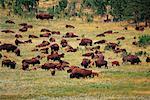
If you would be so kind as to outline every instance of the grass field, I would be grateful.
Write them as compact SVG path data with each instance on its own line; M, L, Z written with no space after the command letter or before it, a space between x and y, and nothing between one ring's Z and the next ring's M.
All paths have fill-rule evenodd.
M52 99L61 100L103 100L107 99L112 100L121 99L121 100L125 99L134 100L150 100L150 64L145 62L146 57L142 56L140 58L142 61L142 63L138 65L133 65L127 64L116 67L111 66L111 61L117 60L122 64L122 60L121 54L118 55L113 53L112 51L105 51L105 58L108 62L109 69L92 67L91 69L99 73L99 77L84 79L70 79L69 74L65 71L57 71L56 76L52 77L50 71L46 71L41 69L34 71L25 71L21 70L22 65L21 62L23 59L35 57L38 54L44 55L37 52L31 52L31 50L35 48L35 45L39 44L44 40L48 40L48 38L41 38L37 39L32 39L33 43L31 44L23 44L18 46L21 50L21 57L16 56L14 53L8 53L5 51L0 52L7 56L12 60L17 61L17 68L13 70L14 69L9 69L4 67L0 67L0 98L1 100L5 99L14 100L30 99L41 100L54 100ZM81 20L73 19L71 20L59 19L51 21L44 20L42 21L35 19L17 17L17 16L13 17L13 16L6 17L3 11L0 16L0 31L3 29L11 29L17 33L21 33L18 31L20 23L26 22L33 25L33 29L29 29L29 31L22 33L23 37L21 40L27 40L29 34L33 34L39 36L41 28L47 28L53 31L60 31L62 35L52 35L57 39L56 42L60 43L62 36L67 32L74 32L81 37L84 34L85 37L90 38L94 40L94 42L98 40L105 39L109 42L116 42L117 44L116 38L121 36L125 36L125 40L121 41L121 45L120 48L126 48L128 52L133 54L141 50L150 53L150 46L145 48L133 46L132 44L134 35L137 37L144 34L150 34L150 29L146 28L144 32L135 31L133 27L129 27L128 31L123 30L123 26L127 25L127 22L111 23L102 23L96 22L90 23L82 22ZM89 51L85 51L84 47L79 47L79 51L75 53L66 53L62 47L60 52L65 52L65 57L63 60L70 62L70 65L75 65L79 66L83 58L81 55ZM10 43L14 44L15 39L14 34L7 34L0 32L0 41L3 43ZM96 37L96 35L103 32L108 30L112 30L120 33L110 35L105 36L107 37ZM77 48L80 41L76 41L76 39L67 39L70 45ZM16 24L14 25L5 24L5 21L8 19L14 20ZM66 29L65 26L67 24L75 25L76 29ZM101 45L100 51L104 51L104 48L105 44ZM42 64L47 63L46 58L41 60ZM2 60L0 58L0 66ZM95 28L98 26L100 28ZM32 68L32 66L29 67Z

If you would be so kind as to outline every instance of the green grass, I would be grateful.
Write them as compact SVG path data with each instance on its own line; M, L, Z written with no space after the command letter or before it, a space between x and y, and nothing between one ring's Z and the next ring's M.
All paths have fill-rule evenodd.
M21 69L22 65L21 62L23 59L35 57L36 55L42 53L31 52L31 50L35 48L35 45L39 44L44 40L48 40L48 38L42 38L38 39L32 39L34 44L23 44L18 46L21 50L21 57L17 57L14 53L8 53L5 51L1 51L1 53L7 56L12 60L17 61L17 68L13 70L4 67L0 67L0 99L8 99L12 100L21 99L34 99L39 100L44 99L49 100L64 100L68 99L75 100L84 100L115 99L113 100L120 99L144 99L148 100L150 93L150 65L145 62L146 57L142 56L140 58L143 62L139 65L122 64L122 59L121 54L116 55L111 51L105 51L104 55L106 60L108 60L109 69L92 67L91 69L99 73L99 77L83 79L70 79L69 74L65 71L56 71L56 76L52 77L50 71L46 71L41 69L34 71L22 71ZM20 33L18 30L19 28L18 24L25 22L33 25L33 29L29 29L29 32L21 33L24 36L21 40L27 40L29 34L33 34L39 36L41 28L47 28L54 31L61 31L61 36L54 35L51 37L57 38L56 42L60 44L61 38L66 32L74 32L81 37L84 33L86 38L90 38L94 40L94 42L98 40L105 39L109 42L116 42L117 44L116 38L121 36L125 36L125 40L121 41L121 45L120 48L126 48L130 52L134 54L136 52L142 50L150 54L150 47L145 48L132 45L133 38L134 36L138 37L142 35L150 32L150 29L148 28L142 33L134 30L131 26L128 31L123 30L123 26L127 24L126 22L114 23L99 23L95 22L91 23L82 22L81 20L76 21L60 19L51 21L43 20L43 21L35 19L27 18L23 18L15 16L7 17L0 15L0 30L5 29L11 29L17 33ZM75 65L80 66L81 61L84 57L80 56L84 53L89 52L84 49L84 47L80 47L79 51L75 53L66 53L64 49L61 48L60 52L64 52L66 57L62 59L70 62L70 65ZM14 44L15 39L14 34L7 34L0 32L0 41L3 43L10 43ZM107 30L111 30L111 29L120 33L112 35L108 35L105 37L96 37L96 35L103 32ZM76 41L76 39L67 39L70 45L77 48L80 41ZM10 19L15 20L16 24L12 25L5 24L5 20ZM111 66L111 61L116 60L120 62L121 66L117 67L115 66ZM75 25L76 29L66 29L65 26L67 24ZM100 51L104 51L105 44L102 44L100 50ZM46 58L41 60L41 64L47 62ZM5 16L5 11L1 13ZM97 30L96 26L100 26ZM0 66L2 60L0 58ZM32 66L29 67L32 68Z

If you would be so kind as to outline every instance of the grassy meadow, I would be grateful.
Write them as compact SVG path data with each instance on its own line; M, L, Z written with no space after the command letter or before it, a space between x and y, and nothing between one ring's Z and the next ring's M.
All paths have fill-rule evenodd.
M21 60L34 57L39 54L45 56L45 55L39 52L31 52L32 49L35 49L35 45L40 44L44 40L50 40L47 38L40 38L36 39L32 39L33 43L31 44L22 44L18 46L21 51L21 57L16 56L14 53L8 53L5 51L0 52L5 55L12 60L17 62L17 69L11 69L4 67L0 67L0 100L20 100L24 99L41 100L87 100L106 100L104 99L113 100L119 99L124 100L124 99L135 100L150 100L150 64L145 62L146 56L141 56L142 63L138 65L134 65L126 64L122 65L122 59L121 54L116 54L111 51L104 51L104 46L107 44L102 44L100 50L104 52L105 58L108 62L109 69L101 68L97 68L93 65L91 69L99 73L99 77L83 79L70 79L69 75L66 71L56 71L56 76L51 76L50 71L46 71L41 69L34 71L24 71L20 68L22 67ZM127 30L123 30L123 26L125 26L129 23L124 22L114 23L104 23L96 22L88 23L78 19L67 20L63 19L45 20L41 21L34 18L23 18L16 16L6 16L6 12L1 11L0 20L0 31L3 29L10 29L24 36L18 40L27 40L29 34L33 34L38 36L42 33L39 31L43 28L47 28L53 31L60 31L62 35L52 35L52 37L56 38L56 42L60 44L61 38L66 32L73 32L81 37L89 38L95 41L105 39L109 42L118 42L115 38L123 36L127 39L120 41L120 48L124 48L132 54L141 50L150 53L150 46L145 48L141 47L133 46L132 43L134 41L133 37L136 36L138 41L138 37L144 34L150 34L150 29L146 28L144 32L135 31L134 28L130 26ZM83 58L82 54L87 52L84 47L80 47L78 45L80 41L77 41L75 37L74 39L67 39L69 44L74 47L79 47L77 52L73 53L66 53L63 47L59 52L64 52L66 56L62 59L71 63L69 65L75 65L79 66ZM15 38L14 34L7 34L0 32L0 41L3 43L10 43L14 44ZM33 25L33 28L28 30L27 32L21 33L19 31L20 26L17 25L24 22ZM96 35L103 32L108 30L112 30L119 33L114 34L103 37L96 37ZM115 61L113 60L118 60L122 66L117 67L115 66L111 66L111 61ZM9 19L14 20L16 24L11 25L4 22ZM75 29L65 28L66 23L75 26ZM45 58L41 60L41 65L48 61ZM3 59L3 57L0 61L0 66ZM32 66L29 67L32 68Z

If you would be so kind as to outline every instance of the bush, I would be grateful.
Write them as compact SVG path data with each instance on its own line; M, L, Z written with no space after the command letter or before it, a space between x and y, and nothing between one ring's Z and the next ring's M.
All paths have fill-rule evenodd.
M139 37L139 42L138 40L139 46L145 46L150 45L150 35L143 35Z

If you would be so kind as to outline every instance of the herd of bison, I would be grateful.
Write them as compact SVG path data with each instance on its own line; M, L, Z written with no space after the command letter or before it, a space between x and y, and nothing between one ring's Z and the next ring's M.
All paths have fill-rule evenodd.
M3 33L11 34L13 33L16 39L15 39L14 43L4 43L0 42L0 51L5 50L8 52L11 52L16 54L16 56L22 56L21 50L18 45L27 44L32 44L32 39L38 39L42 37L50 39L48 40L50 41L45 41L45 40L41 43L35 46L35 48L30 52L39 52L44 54L47 56L42 57L44 56L39 55L35 57L26 59L22 59L22 67L21 69L25 71L33 70L37 70L39 68L46 70L51 70L51 74L54 76L55 75L55 71L59 70L60 71L64 71L66 68L68 73L70 73L70 78L91 77L98 76L98 73L94 71L87 69L89 68L95 65L95 66L100 68L105 65L105 68L108 68L108 62L105 58L103 54L104 53L100 51L100 44L105 44L107 48L111 49L114 53L120 53L124 54L122 57L122 64L126 64L126 63L130 62L130 64L137 64L141 63L141 62L140 58L136 55L127 55L127 50L123 48L119 48L119 44L117 43L108 42L105 40L100 40L95 42L94 43L92 39L88 38L84 38L79 36L72 32L68 32L64 35L61 38L61 42L59 43L56 42L56 38L53 37L53 33L54 34L59 36L62 33L58 31L52 31L46 28L42 28L41 30L41 34L38 35L40 36L37 36L33 34L28 35L28 40L22 40L20 39L24 37L20 34L15 34L15 32L9 29L3 30L0 32ZM84 49L88 50L90 52L83 54L82 53L83 59L81 62L81 67L74 65L73 66L67 61L61 59L65 57L65 53L60 53L60 47L65 48L65 52L77 52L81 46L82 46L86 47ZM10 69L15 69L16 67L16 61L12 61L7 57L4 54L0 53L0 58L6 58L2 60L2 67L5 66L12 68ZM19 28L20 33L27 32L30 28L34 28L33 26L27 23L22 23L18 25L20 26L20 30ZM73 38L77 41L80 41L79 45L77 48L73 48L67 41L69 38ZM108 30L100 34L98 34L94 37L105 37L105 35L110 34L116 34L112 30ZM45 17L41 17L39 14L35 17L38 19L53 19L53 16L41 15ZM112 67L113 66L120 66L120 62L116 60L115 60L111 62ZM46 57L47 61L42 65L40 65L40 60L44 58L45 57ZM14 21L10 20L6 20L5 23L8 24L16 24ZM116 40L121 41L127 39L124 37L117 37ZM76 28L72 25L67 25L64 27L69 28ZM150 62L150 57L146 56L148 57L144 60L148 63ZM34 66L38 64L39 64L40 67L34 67L30 68L32 64ZM136 30L144 31L143 30L143 28L136 28ZM136 45L136 41L133 41L132 45ZM136 38L135 36L133 40ZM127 28L124 29L127 30Z

